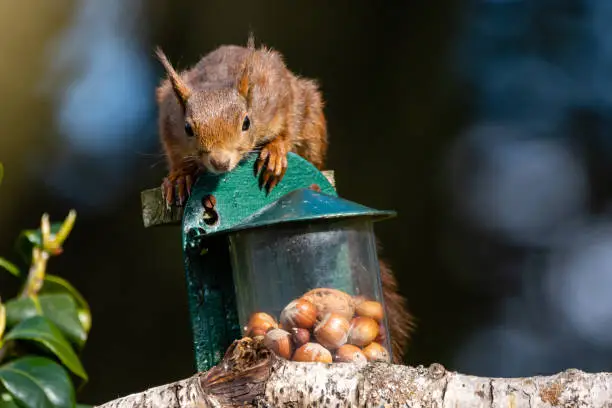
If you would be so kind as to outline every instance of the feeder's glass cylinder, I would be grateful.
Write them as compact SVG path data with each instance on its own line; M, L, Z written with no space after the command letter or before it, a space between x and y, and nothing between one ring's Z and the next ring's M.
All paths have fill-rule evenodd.
M239 321L246 336L264 335L277 324L290 335L291 343L280 352L283 357L301 361L312 361L312 356L322 352L318 361L326 361L331 357L335 361L385 360L391 361L390 340L383 300L376 246L372 223L369 216L336 220L318 220L314 222L282 223L267 227L238 231L229 236ZM320 346L301 347L306 339ZM275 336L287 335L276 330ZM309 303L292 301L306 299ZM329 353L321 351L322 344ZM274 321L266 323L270 315ZM273 339L278 343L287 339ZM313 317L311 304L316 309Z

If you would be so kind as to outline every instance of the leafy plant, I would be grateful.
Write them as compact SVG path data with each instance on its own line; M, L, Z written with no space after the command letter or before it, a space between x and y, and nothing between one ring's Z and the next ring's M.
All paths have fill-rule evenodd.
M63 278L45 273L49 259L62 253L62 246L73 227L77 213L72 209L64 222L51 224L47 214L42 215L40 229L23 231L17 239L16 248L29 268L26 275L12 262L0 257L0 270L4 270L21 280L21 289L15 297L4 302L0 298L0 408L62 408L87 407L76 403L76 386L83 386L89 379L78 355L85 345L91 325L91 314L88 304L78 291ZM3 168L0 163L0 183L3 175Z

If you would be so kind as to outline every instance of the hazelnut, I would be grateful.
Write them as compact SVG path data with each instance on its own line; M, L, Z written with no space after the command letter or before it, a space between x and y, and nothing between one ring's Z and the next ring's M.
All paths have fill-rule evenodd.
M255 328L251 328L247 333L248 337L254 338L260 336L264 336L268 330L273 329L272 327L268 328L254 327Z
M264 345L271 350L277 355L281 357L286 359L290 359L293 351L291 340L291 335L287 331L280 329L272 329L267 332L264 338Z
M384 314L383 306L380 302L372 301L364 301L357 305L355 311L358 316L367 317L371 318L379 322L382 321Z
M345 344L336 351L334 357L334 361L339 362L354 363L358 363L367 362L367 358L360 348L350 344Z
M383 346L376 342L372 342L362 350L366 357L368 361L375 361L390 362L390 356L387 350Z
M327 288L318 288L310 291L301 297L310 301L316 306L319 319L323 318L326 314L331 313L339 314L349 321L353 317L355 308L354 307L353 298L349 295L339 290Z
M296 299L288 304L281 313L280 318L282 326L286 329L290 329L296 327L310 329L315 324L317 316L317 310L314 304L305 299Z
M353 302L356 308L358 306L363 302L369 300L363 295L355 295L357 296L353 296Z
M348 339L348 343L362 347L367 345L373 341L378 336L379 330L379 323L369 317L357 317L352 319Z
M264 335L269 330L273 328L277 328L278 326L276 321L273 317L266 313L260 312L252 314L250 318L248 323L244 330L245 331L245 335L252 338L260 335Z
M332 313L328 313L314 329L314 335L316 339L320 344L329 349L336 349L346 343L350 327L349 321L339 314Z
M330 352L320 344L310 342L303 345L296 350L293 356L293 360L299 362L313 362L332 363L332 356Z
M291 331L293 341L296 347L299 347L309 342L311 337L310 334L309 330L301 328L293 328Z

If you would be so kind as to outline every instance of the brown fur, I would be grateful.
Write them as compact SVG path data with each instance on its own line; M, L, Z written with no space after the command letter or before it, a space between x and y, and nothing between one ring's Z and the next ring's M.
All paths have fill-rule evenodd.
M397 365L403 363L405 352L409 342L414 326L413 318L408 311L406 301L398 291L398 287L396 279L389 266L384 260L380 259L379 264L383 294L391 338L394 361Z
M323 164L327 145L327 137L322 98L314 81L296 76L287 69L280 54L270 49L227 45L218 48L205 56L192 68L179 74L174 70L161 50L156 51L171 79L164 79L157 90L160 135L163 146L169 158L169 179L192 174L200 167L212 171L218 171L210 163L210 159L221 157L229 160L230 166L222 171L231 171L245 154L261 147L263 154L269 156L267 170L274 177L280 177L286 167L286 153L293 150L320 168ZM190 123L195 135L190 139L185 132L185 122ZM250 121L250 128L245 133L240 129L247 114Z
M247 47L231 45L222 46L203 57L193 68L178 74L174 70L161 50L156 52L170 79L164 79L156 91L159 108L159 128L162 143L168 159L170 170L168 180L176 182L204 167L210 170L209 156L222 151L231 157L232 169L244 155L257 147L262 147L259 157L268 161L264 169L272 178L281 179L287 164L286 154L291 151L301 155L319 169L323 168L328 145L326 122L323 110L324 104L316 81L299 77L288 71L279 52L264 48L255 49L251 38ZM381 279L389 324L395 363L401 363L412 329L412 320L403 298L397 291L397 283L389 267L381 259L380 264ZM244 115L249 115L251 126L247 132L241 132ZM185 131L185 121L190 123L195 137L188 138Z

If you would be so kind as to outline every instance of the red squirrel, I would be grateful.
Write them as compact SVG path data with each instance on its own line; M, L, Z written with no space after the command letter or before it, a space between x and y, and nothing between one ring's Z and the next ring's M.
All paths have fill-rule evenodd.
M317 83L313 80L296 76L287 68L279 52L265 47L255 48L253 37L249 36L248 46L224 45L206 55L191 69L177 73L161 49L157 48L156 53L167 74L167 78L162 81L156 91L157 102L159 107L159 129L161 141L169 164L169 173L162 185L167 204L174 202L175 185L179 202L182 206L199 171L208 171L217 174L232 171L246 154L259 150L255 172L269 192L281 180L287 167L287 152L294 152L309 161L319 170L323 168L328 145L326 120L323 111L324 103ZM397 291L397 283L387 264L380 260L381 278L395 362L401 363L412 329L412 317L407 311L405 300Z

